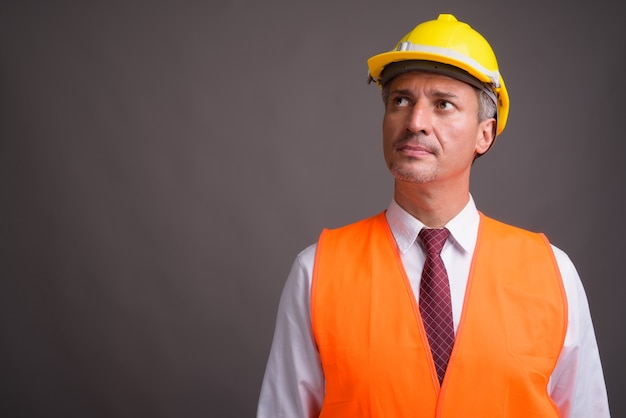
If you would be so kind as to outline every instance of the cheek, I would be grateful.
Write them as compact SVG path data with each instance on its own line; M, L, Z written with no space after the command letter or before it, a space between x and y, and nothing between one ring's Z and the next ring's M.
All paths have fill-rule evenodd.
M476 136L468 133L473 133L476 131L468 127L463 128L455 127L449 127L446 131L446 135L441 135L440 138L445 138L441 143L442 147L452 154L452 158L456 160L463 160L468 158L473 159L473 155L476 150L477 145Z
M387 132L390 128L391 124L389 116L385 113L385 114L383 117L382 125L382 129L383 133Z
M390 122L389 118L385 116L383 119L382 128L382 134L383 144L386 149L392 141L395 134L394 128L394 124Z
M388 163L392 153L393 143L397 135L396 135L392 124L390 124L387 118L384 117L382 127L382 135L383 155L385 160Z
M392 115L386 113L383 117L382 124L382 131L384 136L392 138L396 136L403 131L405 125L403 121L401 116L396 114Z

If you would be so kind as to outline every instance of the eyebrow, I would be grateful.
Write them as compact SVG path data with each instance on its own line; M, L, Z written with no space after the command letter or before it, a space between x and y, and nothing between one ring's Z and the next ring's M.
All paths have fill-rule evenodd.
M427 96L433 96L439 98L458 98L459 96L452 92L443 90L435 89L431 91L427 91ZM408 89L398 89L390 91L390 95L399 95L414 96L412 90Z
M453 92L447 91L437 90L433 90L435 91L430 92L430 95L441 98L458 98L459 96Z

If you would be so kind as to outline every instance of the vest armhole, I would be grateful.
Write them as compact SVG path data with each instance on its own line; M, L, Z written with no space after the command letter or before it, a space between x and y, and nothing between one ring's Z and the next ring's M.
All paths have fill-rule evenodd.
M567 301L567 296L563 282L563 278L551 244L545 233L539 233L549 252L553 267L558 278L559 288L561 295L563 306L563 328L561 332L561 347L563 347L566 337L569 320L569 307ZM547 393L548 398L550 399L553 407L557 414L560 415L560 411L557 405L552 398L549 393ZM553 366L553 371L560 356L560 352ZM548 392L548 386L545 391Z
M563 278L555 255L552 246L547 237L544 233L538 233L548 249L553 266L556 275L559 279L558 282L562 300L563 306L563 328L561 332L561 336L562 346L565 341L566 334L569 321L569 307L567 301L567 296L563 282Z
M318 277L318 271L319 259L322 252L321 250L324 243L324 239L328 231L325 227L319 236L316 248L316 252L315 256L311 282L310 297L310 302L309 300L310 308L311 326L315 340L317 341L316 312L315 313L316 306L317 289Z

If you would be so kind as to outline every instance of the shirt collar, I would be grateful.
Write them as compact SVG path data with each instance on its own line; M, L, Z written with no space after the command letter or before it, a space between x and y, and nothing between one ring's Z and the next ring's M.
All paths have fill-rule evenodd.
M451 241L462 251L468 253L473 253L477 236L480 217L471 194L467 205L452 219L445 226L450 232ZM393 200L386 211L386 217L399 249L400 253L405 253L415 242L420 231L425 226L422 222L408 213Z

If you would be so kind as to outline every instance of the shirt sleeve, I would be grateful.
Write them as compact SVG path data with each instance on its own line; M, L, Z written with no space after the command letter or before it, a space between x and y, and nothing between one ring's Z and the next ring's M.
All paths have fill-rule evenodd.
M563 417L576 418L594 417L599 418L610 417L606 388L596 339L587 298L580 278L572 262L564 252L554 246L553 248L561 273L568 302L568 327L563 348L550 381L549 390L552 398L558 407Z
M316 246L312 245L300 253L294 262L282 292L278 308L275 330L263 381L257 411L257 418L304 418L317 417L321 409L325 391L324 375L312 331L310 313L310 286Z

